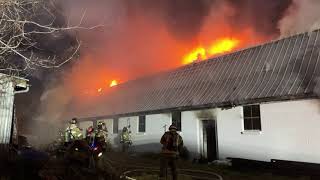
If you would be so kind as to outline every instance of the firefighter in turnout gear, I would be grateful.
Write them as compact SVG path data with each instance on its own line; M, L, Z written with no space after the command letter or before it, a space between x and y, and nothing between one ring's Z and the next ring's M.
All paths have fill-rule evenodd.
M70 122L65 132L65 145L66 149L64 154L64 158L68 163L73 164L73 163L82 166L87 167L90 157L89 150L88 152L89 147L83 136L82 129L78 128L78 123L76 118L73 118Z
M103 144L104 151L106 148L106 147L108 140L108 131L105 123L101 121L99 123L98 121L96 135L97 136L97 140L102 144Z
M95 134L93 126L89 126L86 130L86 138L87 142L90 142L91 139L95 138L96 134Z
M130 145L132 145L131 134L131 133L128 129L127 127L124 127L121 134L120 138L120 142L122 145L122 152L127 152L129 148Z
M69 143L75 140L82 140L83 138L82 130L78 127L77 123L77 119L75 118L73 118L70 122L68 127L67 128L65 132L65 143Z
M167 175L167 170L168 166L170 166L172 174L172 178L173 180L177 180L178 177L177 168L176 162L179 156L179 151L183 146L183 142L182 138L177 132L177 127L173 125L169 126L169 131L165 132L160 141L161 144L163 145L161 153L160 166L160 179L164 179Z

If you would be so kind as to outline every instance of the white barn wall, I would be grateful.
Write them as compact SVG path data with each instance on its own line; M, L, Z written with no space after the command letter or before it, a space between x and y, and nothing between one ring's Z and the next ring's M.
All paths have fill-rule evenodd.
M200 131L199 127L200 122L196 115L194 111L186 111L181 113L181 131L180 135L182 136L184 143L184 144L187 148L193 157L196 157L200 152Z
M145 132L138 132L139 118L138 116L127 117L123 117L119 118L118 127L118 133L113 133L113 119L102 119L97 121L104 121L109 132L108 136L109 136L110 141L114 147L119 147L120 137L123 127L130 125L131 134L134 147L134 150L142 152L144 151L149 152L158 152L161 150L160 139L165 131L164 126L168 129L172 122L171 119L171 114L154 114L152 115L146 115L146 125ZM91 124L89 123L81 125L79 125L83 128L87 128L81 126L88 126Z
M133 142L136 147L135 150L140 152L144 151L153 152L159 152L161 149L160 140L162 136L165 131L165 126L167 131L172 122L171 119L171 114L153 114L151 115L146 115L146 132L144 133L136 133L133 137Z
M135 134L137 132L136 128L137 130L138 121L138 117L134 116L135 117L124 117L120 118L119 117L118 132L121 132L123 128L129 126L130 124L130 129L133 134Z
M83 129L82 130L82 133L85 137L86 133L86 129L90 126L93 126L93 122L91 121L81 121L83 122L79 122L79 128Z
M320 133L319 129L320 125L320 107L319 100L302 100L298 101L276 102L275 103L261 104L261 120L262 132L256 132L240 134L243 129L243 119L242 106L227 110L221 110L218 116L218 134L219 154L220 158L232 157L266 161L270 161L270 159L277 159L308 162L320 163L320 152L319 154L320 145L319 141Z
M101 121L105 122L109 133L108 135L110 140L114 147L119 147L120 137L119 137L123 127L128 126L130 123L131 129L130 127L133 143L135 147L135 151L146 152L159 152L161 149L160 139L165 131L167 131L169 127L172 123L172 117L170 112L165 114L158 114L146 115L146 125L145 132L138 132L139 118L138 116L128 117L123 117L119 118L118 127L118 133L113 133L113 119L101 119L96 122ZM208 110L192 111L186 111L181 114L181 126L182 131L178 133L182 136L185 145L191 153L191 157L195 158L199 157L199 154L204 151L200 145L202 143L202 125L201 120L215 119L214 115L216 112L212 109ZM94 123L90 121L80 122L80 127L85 129Z

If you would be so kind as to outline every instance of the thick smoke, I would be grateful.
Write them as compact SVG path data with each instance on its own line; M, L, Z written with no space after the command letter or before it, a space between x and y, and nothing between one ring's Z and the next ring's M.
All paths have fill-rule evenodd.
M215 2L211 0L167 0L157 1L141 0L136 1L124 1L127 7L128 17L139 16L143 15L152 17L149 21L162 21L162 25L166 26L168 32L174 36L177 40L190 42L191 39L196 36L200 33L202 25L205 23L206 19L209 15L212 8Z
M208 45L218 38L225 37L233 37L242 39L241 48L269 40L278 36L279 32L277 24L291 1L277 1L275 0L266 2L261 0L255 1L248 0L239 2L230 0L223 1L205 0L162 0L157 1L141 0L131 1L127 0L91 1L77 1L71 0L64 5L70 12L72 17L80 17L83 9L87 9L87 19L86 23L93 25L102 19L106 25L103 31L87 32L80 34L84 44L81 53L82 58L76 66L70 76L75 87L79 90L78 85L82 84L94 89L113 79L118 79L124 81L140 76L180 66L182 57L191 50L197 46L202 45ZM71 19L76 22L79 19ZM86 74L85 78L82 74Z
M279 30L277 26L280 19L282 19L286 11L292 4L292 0L283 0L279 1L273 0L265 1L267 0L246 0L242 1L236 0L226 0L227 5L233 8L234 12L229 18L229 22L233 24L235 27L239 27L243 28L252 27L258 35L267 36L273 38L279 35Z
M310 31L316 29L320 27L320 1L318 0L293 0L293 2L289 8L288 8L284 17L279 23L279 27L281 31L281 36L288 36L294 34L300 33L301 32Z
M59 81L49 82L50 86L41 95L39 112L35 118L56 123L66 119L65 113L75 117L79 113L72 110L72 103L77 102L85 103L89 99L97 97L97 88L107 89L111 80L116 79L121 83L138 77L181 66L181 60L184 55L197 46L210 44L218 38L225 37L237 38L241 40L241 48L267 41L280 35L278 24L285 13L287 17L292 6L291 0L271 0L267 1L261 0L245 0L241 1L233 0L141 0L67 0L61 2L70 23L78 23L85 11L84 25L93 26L103 23L105 27L95 30L78 32L82 43L80 59L72 63L72 67L64 72Z

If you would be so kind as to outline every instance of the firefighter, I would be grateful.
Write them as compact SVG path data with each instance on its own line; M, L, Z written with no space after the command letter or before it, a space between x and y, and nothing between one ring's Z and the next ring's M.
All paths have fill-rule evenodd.
M177 133L177 129L176 126L172 125L169 127L169 131L165 132L160 141L161 144L163 145L161 153L160 166L160 179L164 179L167 175L167 170L168 166L170 166L172 174L172 178L173 180L177 180L178 176L177 169L177 162L176 162L179 156L179 151L183 146L183 140L181 136Z
M73 118L69 123L69 125L65 131L66 137L65 145L66 149L64 155L64 159L69 163L74 163L81 166L86 167L88 167L88 163L90 159L89 147L87 142L83 137L82 128L81 130L78 126L77 118Z
M82 130L78 127L77 122L77 118L73 118L69 123L69 125L66 130L65 133L65 142L68 143L69 143L75 140L82 140L83 138Z
M92 140L93 139L94 139L96 135L94 130L93 126L89 126L86 130L86 139L89 144Z
M98 121L97 130L97 136L105 139L103 140L106 142L107 142L108 136L108 131L105 123L101 121L99 123Z
M127 152L130 145L132 145L131 137L131 133L128 129L127 127L124 127L121 134L120 138L120 142L122 145L122 152Z
M97 139L103 146L104 150L106 150L106 146L108 141L108 131L105 123L101 121L99 123L98 121L97 129L96 133Z

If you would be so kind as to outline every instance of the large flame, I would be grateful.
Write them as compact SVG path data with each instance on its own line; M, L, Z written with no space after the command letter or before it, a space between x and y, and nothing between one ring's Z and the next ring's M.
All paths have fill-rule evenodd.
M112 80L110 84L110 88L111 87L118 85L118 82L116 80Z
M208 52L210 55L214 55L221 54L232 51L239 43L239 40L235 39L228 38L224 38L224 39L217 40L209 49Z
M182 63L184 64L188 64L198 60L204 60L208 58L206 57L211 57L217 55L232 51L233 50L238 46L240 41L238 39L230 38L221 38L212 43L210 46L206 47L198 47L193 50L189 53L183 57L183 59Z
M197 60L205 59L207 58L206 53L206 49L202 47L197 47L199 48L196 48L189 53L183 57L183 64L188 64L193 62Z

